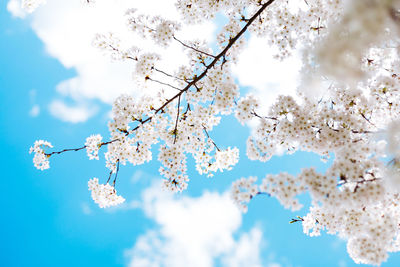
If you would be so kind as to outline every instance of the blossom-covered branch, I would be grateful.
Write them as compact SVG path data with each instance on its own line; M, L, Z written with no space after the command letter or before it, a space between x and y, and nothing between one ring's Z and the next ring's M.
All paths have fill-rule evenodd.
M176 117L172 133L174 142L169 142L170 137L164 135L164 140L167 145L161 148L159 159L165 167L160 168L160 172L166 176L165 186L174 191L180 191L186 188L188 179L185 174L186 162L183 154L176 159L177 148L187 145L180 138L181 144L177 143L179 137L182 133L178 128L179 121L186 121L192 117L189 126L197 140L197 146L186 148L187 152L191 152L194 156L200 173L209 173L219 170L228 169L238 161L238 153L237 149L222 151L209 136L207 129L211 129L214 124L209 122L215 118L209 117L201 118L198 123L193 119L196 113L204 112L203 107L187 97L188 109L185 113L185 117L180 117L181 102L185 93L193 87L196 89L195 93L201 92L198 85L218 63L225 64L227 60L227 53L247 30L253 22L274 0L270 0L262 5L235 36L229 39L224 49L218 54L214 56L185 44L174 36L172 37L185 47L206 55L213 59L199 75L195 75L190 79L177 78L187 84L182 89L161 81L152 78L147 72L156 71L170 77L176 78L177 76L171 75L156 68L153 62L157 59L157 56L146 54L141 57L130 54L133 50L126 52L120 50L112 35L107 36L109 40L104 40L105 36L97 36L95 43L98 47L122 54L121 59L132 59L137 62L147 80L163 84L180 91L155 109L149 98L140 100L144 105L136 111L129 112L129 106L141 105L128 96L121 96L114 104L114 123L109 124L112 135L111 141L101 142L102 138L99 134L88 138L85 145L79 148L69 149L64 149L60 151L46 152L40 146L50 146L43 143L38 144L31 150L35 152L35 166L41 169L49 168L48 159L51 155L72 151L78 151L86 148L90 159L99 159L98 150L104 146L112 146L106 154L107 165L111 170L107 185L112 173L116 171L116 178L120 163L125 164L126 160L130 161L134 165L143 163L151 158L150 145L158 141L157 133L150 134L151 138L150 143L136 132L140 130L146 131L153 127L158 127L162 124L169 123L160 114L169 114L172 119L173 112L169 110L169 105L177 101ZM212 155L206 155L216 148L214 164L212 160ZM199 109L189 110L190 102ZM160 19L162 25L173 25L172 21L165 23ZM197 132L197 128L204 130L205 136ZM129 123L137 122L136 126L130 129ZM139 160L141 153L148 155ZM174 154L164 153L171 150L175 151ZM157 36L157 30L149 28ZM129 138L133 133L137 133L135 137ZM135 19L130 19L131 23L136 23ZM152 123L147 129L145 125ZM214 116L210 111L208 116ZM218 90L214 89L214 96ZM126 150L129 146L128 152L122 153ZM120 203L114 200L113 204ZM205 138L205 144L201 144ZM173 171L167 169L172 167ZM212 146L208 145L210 141Z
M243 126L254 119L253 130L247 141L247 156L252 160L266 161L283 152L289 154L302 151L318 154L324 162L331 160L324 173L312 167L305 168L295 175L283 172L275 175L267 174L258 185L256 177L244 178L232 183L232 197L242 210L246 212L248 202L260 194L276 198L286 209L299 210L303 207L297 196L307 192L312 201L308 214L292 219L292 223L301 222L305 233L312 236L321 234L321 229L347 240L348 252L355 262L379 265L388 258L388 252L400 251L400 125L399 39L400 31L398 13L400 0L311 0L294 2L285 0L273 5L274 0L217 1L213 0L177 0L176 5L183 18L183 23L191 24L212 19L218 14L225 14L230 21L216 34L216 44L211 46L201 40L182 41L177 33L181 30L181 23L158 16L142 15L132 8L126 12L129 29L165 48L174 43L186 53L189 63L180 65L174 72L158 67L163 55L135 47L122 48L120 40L111 34L98 34L93 43L116 60L130 60L134 66L134 78L139 88L153 82L170 91L160 90L156 96L143 95L135 98L128 95L119 96L113 103L113 120L109 123L110 141L104 143L100 135L89 136L82 147L51 152L52 145L48 141L37 140L29 152L35 153L33 161L36 167L42 170L49 168L49 156L86 149L90 159L99 159L98 152L101 147L107 146L105 157L110 173L106 184L99 184L97 178L90 179L89 186L94 200L101 208L121 203L125 200L117 195L114 187L120 166L128 163L139 165L152 160L152 146L160 142L158 158L162 165L159 170L164 177L164 187L172 191L183 191L188 185L189 178L186 173L187 155L193 156L198 173L211 176L218 171L229 170L238 162L239 152L237 148L217 146L208 133L220 122L222 115L233 114ZM284 59L298 53L302 55L303 63L297 96L279 96L272 105L266 108L259 97L251 95L240 97L239 89L231 70L245 46L245 33L261 36L273 48L276 59ZM216 47L220 50L216 52L210 47ZM115 179L109 184L114 173Z

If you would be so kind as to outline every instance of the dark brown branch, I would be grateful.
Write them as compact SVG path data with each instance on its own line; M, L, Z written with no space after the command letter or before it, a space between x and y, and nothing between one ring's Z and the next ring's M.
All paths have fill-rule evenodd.
M361 184L367 183L369 182L373 182L379 180L381 180L381 178L377 178L369 179L368 180L364 178L362 178L364 179L360 181L356 181L356 185L353 192L356 193Z
M113 172L111 169L109 175L107 182L105 183L108 184L111 178Z
M49 157L54 154L59 154L70 151L78 151L82 150L86 148L86 144L85 146L78 148L64 149L60 151L56 151L49 153L45 153L45 155Z
M259 115L254 111L251 111L253 112L250 112L250 114L255 115L253 116L260 118L260 119L264 119L279 120L275 117L271 117L265 116L264 117Z
M360 187L360 185L371 182L375 182L381 180L382 180L382 178L376 177L374 173L372 172L365 173L371 175L372 179L365 179L365 177L363 176L359 177L361 178L361 180L355 181L349 181L345 175L341 174L340 176L340 180L337 185L337 186L341 186L347 184L355 184L355 186L353 192L355 194Z
M292 218L290 222L289 221L290 224L298 222L302 222L305 220L301 217L299 216L295 216L298 218Z
M370 119L367 118L363 112L360 112L360 115L369 123L375 127L377 126L371 122Z
M115 190L116 181L117 179L119 170L120 162L118 158L117 163L116 174L113 182L114 192Z

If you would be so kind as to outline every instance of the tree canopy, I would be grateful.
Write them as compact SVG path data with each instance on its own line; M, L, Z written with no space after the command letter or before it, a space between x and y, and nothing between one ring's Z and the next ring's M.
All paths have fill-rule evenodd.
M129 29L164 49L178 44L187 61L173 69L160 65L163 54L131 44L128 48L120 37L108 32L93 36L93 44L113 60L133 62L133 80L142 92L136 96L125 94L116 97L112 107L112 119L108 124L110 135L107 139L97 134L90 136L77 148L56 150L49 141L37 140L31 149L35 167L44 170L50 168L49 159L70 151L86 150L89 158L99 160L99 151L104 150L105 165L110 171L105 179L91 178L88 183L93 200L102 208L120 204L125 199L116 192L119 169L125 164L140 165L153 160L152 147L159 146L158 159L165 189L180 193L188 187L187 156L194 157L197 172L210 176L234 168L239 159L239 151L232 143L230 147L221 147L212 139L212 130L228 115L234 115L241 124L252 126L252 134L248 137L246 154L249 159L265 162L275 155L303 151L316 153L324 160L332 159L332 163L325 173L319 173L311 166L294 176L283 172L277 175L266 174L259 184L256 177L238 179L232 183L232 198L244 212L252 198L265 194L276 198L286 209L299 210L303 207L296 196L307 192L313 201L307 214L291 221L302 223L305 234L312 236L319 235L324 231L347 240L348 253L356 263L379 265L387 259L389 252L400 251L400 88L399 52L400 18L400 0L306 0L302 1L282 0L176 0L176 7L181 16L175 20L144 14L133 7L124 14ZM264 37L266 48L275 51L275 58L282 60L295 55L302 58L301 80L297 82L297 95L281 95L268 106L256 95L242 95L232 70L241 52L246 50L248 36ZM183 40L179 37L183 26L214 20L219 17L225 18L225 24L218 29L214 44L202 39ZM24 0L22 6L31 12L44 1ZM160 84L160 90L148 90L148 84Z

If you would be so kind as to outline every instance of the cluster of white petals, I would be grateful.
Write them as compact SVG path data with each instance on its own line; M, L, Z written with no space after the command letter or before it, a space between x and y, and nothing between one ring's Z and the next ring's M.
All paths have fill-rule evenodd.
M42 140L39 140L35 141L34 146L30 148L29 153L34 153L34 155L33 162L35 167L40 170L44 170L50 168L49 162L48 157L49 159L49 156L45 154L45 148L51 148L53 147L50 142Z
M312 204L308 213L301 218L304 232L312 236L320 235L323 230L330 234L337 235L347 241L348 253L356 263L379 265L387 259L389 252L400 251L400 208L398 204L400 185L399 151L400 145L399 123L400 111L400 82L398 74L398 50L388 47L388 44L395 44L398 34L392 24L397 19L390 15L395 1L370 1L349 1L345 15L340 17L340 24L334 25L335 19L330 18L330 23L325 23L321 16L319 35L325 35L319 49L309 65L304 67L305 72L317 75L315 59L322 64L320 71L335 79L317 83L320 87L325 87L324 92L319 98L307 92L312 89L299 87L299 97L280 96L266 114L261 115L255 106L246 98L238 101L237 119L242 123L249 121L251 116L260 121L247 142L247 154L250 159L263 161L267 161L273 156L285 152L289 154L300 150L319 154L324 162L332 156L333 161L324 173L319 173L313 168L307 168L297 175L282 173L275 175L267 175L258 186L257 193L265 193L276 198L286 209L299 210L302 206L296 196L306 192L311 196ZM236 201L243 211L250 198L250 187L240 179L232 187ZM311 6L313 1L307 1ZM334 29L329 31L330 25Z
M235 115L239 122L243 125L254 117L254 110L256 110L259 108L259 104L257 100L254 96L250 95L247 96L243 98L241 98L238 102L237 107L235 113Z
M323 160L333 156L333 162L325 173L318 173L312 168L305 169L297 176L284 173L276 175L266 175L257 191L277 198L284 207L298 211L302 206L296 197L306 191L310 194L312 201L310 213L303 217L303 225L305 233L318 236L323 229L332 234L336 234L348 241L349 255L358 263L372 264L377 265L386 260L388 252L400 250L400 246L392 241L400 238L400 208L397 204L399 189L392 185L399 184L398 159L399 135L397 122L400 114L400 92L397 86L391 87L387 84L399 84L397 77L386 71L363 83L359 83L356 88L344 88L331 84L327 89L324 97L316 101L302 95L297 102L293 97L281 96L271 107L266 117L257 115L259 123L253 135L248 140L248 157L254 160L267 161L273 156L282 152L292 153L298 150L313 152L319 154ZM382 140L381 132L387 132L388 140ZM375 84L378 79L389 81L385 84ZM232 190L239 192L236 184ZM389 163L387 157L393 158ZM240 204L242 210L243 200Z
M196 168L200 174L207 174L211 177L213 172L228 170L239 161L239 152L237 148L229 148L221 151L207 133L220 122L220 117L215 116L220 112L226 112L225 109L221 110L214 108L207 109L197 102L187 100L186 107L179 105L179 109L166 106L161 110L154 107L162 106L163 96L154 97L144 96L135 99L128 95L122 95L116 99L113 105L113 121L109 123L111 138L114 142L108 145L108 149L106 153L107 165L114 173L118 162L124 165L128 162L134 165L139 165L152 160L151 145L162 142L158 158L161 163L160 172L165 178L164 187L172 191L183 191L187 186L188 178L186 174L186 160L187 154L191 154L196 162Z
M317 57L322 71L339 81L355 79L359 79L363 77L362 64L360 64L366 52L372 45L377 46L389 46L390 40L394 37L393 32L398 30L398 18L395 18L397 10L397 6L400 2L397 0L373 0L363 1L357 0L355 1L346 1L345 12L338 23L331 25L328 35L318 47Z
M233 166L237 164L239 160L239 151L236 147L232 148L228 147L228 149L224 150L220 150L216 151L215 156L215 163L210 166L214 167L209 171L217 172L215 171L219 170L222 172L225 168L227 170L231 170Z
M247 205L253 197L260 193L259 188L259 187L255 182L257 181L257 177L249 177L247 178L242 178L232 183L231 194L232 198L241 210L242 212L246 213L248 209Z
M240 14L247 8L251 8L257 6L262 2L266 2L267 1L249 0L235 0L237 1L223 0L218 1L212 0L179 0L175 3L177 8L181 13L185 22L188 23L198 23L205 20L209 20L214 18L218 12L223 12L230 16L235 16L236 14Z
M174 21L168 20L163 18L159 16L150 16L136 13L137 9L129 9L126 13L128 24L131 30L138 33L145 38L148 37L152 39L156 44L166 47L174 37L174 33L180 30L180 24Z
M99 205L100 208L105 208L118 205L124 202L126 200L122 197L117 195L115 188L109 184L99 184L99 182L98 178L91 178L88 183L88 188L90 192L91 190L91 196L95 203Z
M135 74L139 76L145 77L149 77L153 72L152 70L153 70L155 64L160 58L157 54L153 53L143 53L138 59L138 61L136 65Z
M102 144L102 136L98 134L96 135L92 135L86 139L85 145L87 152L87 154L90 160L94 159L98 160L99 158L98 153L100 148Z

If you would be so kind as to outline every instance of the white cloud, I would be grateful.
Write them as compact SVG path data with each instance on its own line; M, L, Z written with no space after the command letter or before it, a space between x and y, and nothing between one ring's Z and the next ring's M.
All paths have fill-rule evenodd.
M89 205L88 203L84 202L81 205L81 207L83 214L88 215L92 214L92 210Z
M260 248L262 233L260 229L255 227L248 233L244 233L240 238L235 244L234 247L226 257L224 257L223 262L225 266L234 267L250 266L254 267L259 266L263 266L260 261Z
M63 102L59 100L53 100L49 106L49 110L52 115L57 118L61 120L66 122L77 123L86 121L86 120L97 112L97 109L94 107L88 107L87 105L83 104L79 104L71 106L69 106Z
M37 117L40 113L40 106L36 104L34 105L33 105L29 112L29 115L32 117Z
M272 56L277 53L276 50L270 47L267 39L254 36L251 36L245 49L240 55L238 63L232 68L233 72L237 78L240 85L250 87L250 92L257 96L265 110L273 103L278 95L290 95L295 96L297 85L299 81L299 71L302 65L300 58L298 56L294 56L282 61L277 60Z
M146 178L146 176L150 176L141 170L137 170L132 176L131 179L131 183L136 184L134 183L138 183L141 179Z
M33 89L29 91L29 98L31 105L31 109L29 111L29 116L33 117L37 117L40 113L41 110L39 105L37 104L36 103L37 94L37 90Z
M133 62L113 62L91 45L96 33L103 33L112 32L121 39L126 47L135 46L158 50L164 60L158 67L168 70L174 69L186 60L180 45L176 44L167 51L156 47L149 41L145 42L127 28L124 15L126 10L133 7L137 9L142 13L157 14L174 19L179 17L174 6L175 0L146 1L138 0L117 0L113 1L101 0L90 6L83 5L81 0L48 0L46 4L40 7L29 16L33 30L44 43L48 53L59 60L66 68L73 68L77 73L76 77L63 81L57 86L57 91L65 97L71 98L76 101L86 101L90 99L98 99L106 103L110 103L122 93L138 94L138 86L133 82L132 75L134 68ZM215 27L210 23L206 24L185 28L179 36L183 39L204 38L210 40ZM9 0L7 9L15 16L24 18L26 14L20 7L20 0Z
M21 1L19 0L10 0L7 5L7 9L14 17L23 18L28 14L22 7L21 5Z
M262 266L260 258L261 240L262 232L258 227L254 227L249 233L242 233L237 240L233 235L238 232L242 222L242 215L230 198L228 192L224 194L205 192L199 197L195 198L184 196L175 197L167 192L162 192L158 184L144 191L142 207L146 215L158 224L159 228L151 230L137 239L135 245L126 253L129 258L129 267L155 266L194 267L198 266L204 267L213 266L218 260L225 266L246 266L251 267Z

